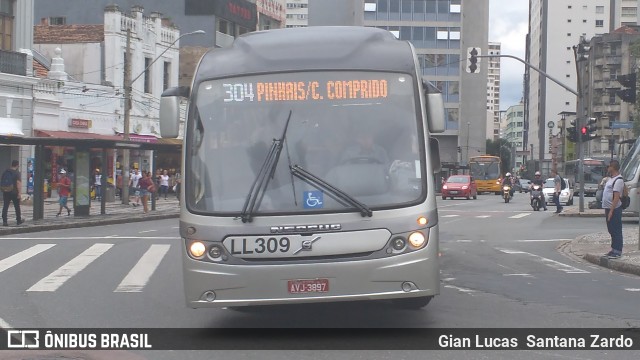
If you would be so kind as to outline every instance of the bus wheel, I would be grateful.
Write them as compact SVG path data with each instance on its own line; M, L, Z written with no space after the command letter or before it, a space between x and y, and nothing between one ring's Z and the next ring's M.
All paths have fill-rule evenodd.
M398 299L393 299L392 302L396 307L404 309L413 310L417 310L421 308L426 306L431 300L434 296L427 296L425 297L418 297Z

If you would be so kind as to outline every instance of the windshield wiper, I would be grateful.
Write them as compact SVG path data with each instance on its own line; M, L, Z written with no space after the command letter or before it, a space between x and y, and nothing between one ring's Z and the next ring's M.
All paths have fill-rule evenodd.
M298 165L290 166L291 173L295 176L308 183L313 186L323 189L333 198L344 206L348 204L357 208L360 212L362 217L372 217L372 211L368 206L342 190L339 189L322 179L304 169Z
M241 218L243 222L251 222L253 211L258 208L270 180L274 176L278 161L283 148L283 144L286 139L286 134L292 113L291 109L284 127L282 135L279 139L273 139L272 144L262 165L259 172L251 186L246 198L241 214Z

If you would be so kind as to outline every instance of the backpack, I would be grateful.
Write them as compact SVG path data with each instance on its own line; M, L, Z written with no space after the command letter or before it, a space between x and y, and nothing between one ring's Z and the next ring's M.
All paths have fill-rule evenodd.
M561 190L563 190L567 188L567 184L565 179L561 177Z
M630 199L628 194L629 192L628 187L625 185L623 180L623 192L620 197L621 205L622 209L627 209L630 204ZM618 179L621 179L621 177L617 177L614 181L612 185L612 189Z
M0 190L3 192L13 192L14 190L14 185L15 181L13 172L9 169L7 169L3 174L1 179L0 180Z

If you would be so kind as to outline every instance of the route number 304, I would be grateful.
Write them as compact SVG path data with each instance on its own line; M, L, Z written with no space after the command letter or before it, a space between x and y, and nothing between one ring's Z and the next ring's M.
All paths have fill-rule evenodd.
M224 102L240 102L245 101L246 98L249 101L253 101L254 99L253 83L240 83L238 84L223 84L225 95Z

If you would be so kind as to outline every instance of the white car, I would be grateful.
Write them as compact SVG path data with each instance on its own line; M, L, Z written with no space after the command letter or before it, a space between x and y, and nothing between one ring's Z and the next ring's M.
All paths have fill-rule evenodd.
M567 187L563 190L561 190L560 197L560 205L573 205L573 186L571 182L566 178L563 179L567 183ZM545 180L543 188L543 192L545 200L548 205L554 205L553 197L555 188L554 178L549 178Z

